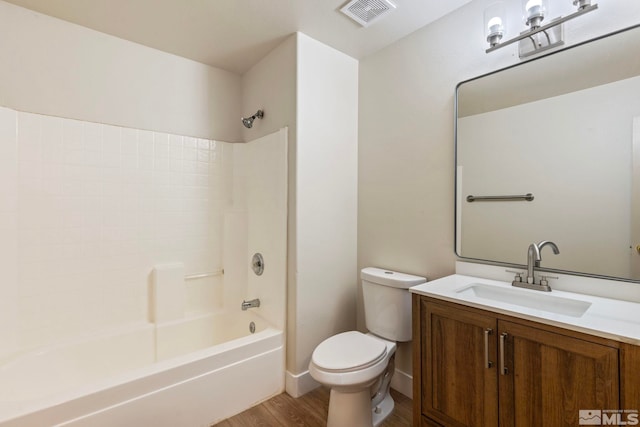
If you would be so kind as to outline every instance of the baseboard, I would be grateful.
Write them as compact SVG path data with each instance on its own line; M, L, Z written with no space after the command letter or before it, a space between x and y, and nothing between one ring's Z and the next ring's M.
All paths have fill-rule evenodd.
M413 379L412 375L406 373L400 370L396 369L391 381L391 387L395 390L410 398L413 398Z
M295 398L299 397L307 393L320 386L320 383L316 382L311 376L308 370L296 375L288 371L286 371L285 376L285 389L288 394Z

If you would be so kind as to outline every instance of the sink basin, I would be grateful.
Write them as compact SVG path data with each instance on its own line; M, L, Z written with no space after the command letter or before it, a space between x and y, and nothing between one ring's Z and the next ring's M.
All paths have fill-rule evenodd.
M581 317L590 307L592 303L588 302L546 294L539 291L524 291L520 289L512 288L505 288L478 283L474 283L455 292L460 296L468 300L479 299L510 304L542 311L574 317Z

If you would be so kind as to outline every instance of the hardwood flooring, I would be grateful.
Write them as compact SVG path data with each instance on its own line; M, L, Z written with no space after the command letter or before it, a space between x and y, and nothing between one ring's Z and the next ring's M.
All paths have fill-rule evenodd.
M327 415L329 398L329 389L322 386L305 395L296 399L284 393L270 399L233 417L216 424L215 427L325 427ZM382 423L380 427L406 427L412 425L412 400L394 390L390 390L395 402L395 408L391 415Z

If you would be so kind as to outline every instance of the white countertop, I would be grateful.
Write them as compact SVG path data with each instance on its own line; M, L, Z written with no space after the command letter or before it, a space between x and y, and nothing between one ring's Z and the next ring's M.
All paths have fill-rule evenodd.
M544 292L513 287L511 283L457 274L412 287L410 292L443 300L554 326L636 345L640 345L640 303L612 299L570 292L555 290L551 292ZM514 290L529 296L533 299L543 295L580 301L591 304L584 314L578 316L561 314L543 309L537 309L481 297L471 292L463 292L473 284L481 284L486 286L497 287L508 292Z

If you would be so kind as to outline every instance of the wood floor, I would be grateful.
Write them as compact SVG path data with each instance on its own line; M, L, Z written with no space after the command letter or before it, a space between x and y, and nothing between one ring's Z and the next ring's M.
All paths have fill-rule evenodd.
M218 427L326 427L326 422L329 398L329 390L324 387L320 387L305 395L296 399L284 393L274 397L244 412L214 425ZM382 423L380 427L404 427L411 426L412 412L412 400L392 389L390 390L395 402L395 408L392 414Z

